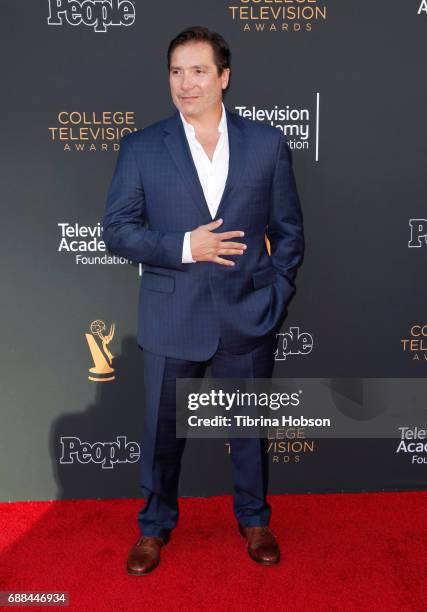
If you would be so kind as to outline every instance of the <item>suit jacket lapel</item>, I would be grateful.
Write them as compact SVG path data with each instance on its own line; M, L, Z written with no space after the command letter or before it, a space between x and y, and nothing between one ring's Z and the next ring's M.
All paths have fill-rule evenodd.
M226 109L228 138L229 144L229 165L227 178L223 194L221 198L217 213L215 218L220 218L225 206L227 198L232 192L235 187L239 184L239 180L245 165L245 156L246 150L244 134L243 130L236 120L236 114L231 112Z
M193 201L206 219L206 224L212 220L208 206L204 196L203 190L198 177L197 170L195 166L178 110L168 121L165 127L164 142L179 172L188 189Z
M192 197L192 200L202 213L207 223L211 222L212 218L208 207L187 140L178 110L166 123L164 130L164 142ZM226 109L227 126L229 145L229 166L226 183L216 216L218 218L223 210L227 197L238 183L244 164L244 157L245 151L243 129L236 123L235 114Z

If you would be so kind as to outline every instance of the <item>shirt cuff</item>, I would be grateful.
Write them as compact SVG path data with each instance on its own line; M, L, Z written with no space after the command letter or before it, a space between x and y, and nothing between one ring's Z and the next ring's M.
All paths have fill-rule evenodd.
M192 257L190 240L190 236L191 232L186 232L184 236L182 254L182 263L196 263L196 261Z

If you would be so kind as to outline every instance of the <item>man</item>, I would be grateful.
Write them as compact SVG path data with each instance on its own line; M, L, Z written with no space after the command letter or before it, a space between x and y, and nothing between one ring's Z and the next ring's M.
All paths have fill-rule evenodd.
M275 128L239 117L225 108L221 100L230 80L230 51L222 36L201 27L191 27L179 34L168 46L169 87L177 111L173 116L122 138L120 152L108 196L103 225L104 241L111 252L145 264L140 286L138 341L144 352L145 410L141 483L146 503L137 516L142 535L131 549L127 561L128 574L143 575L154 569L160 561L160 551L178 520L178 481L185 440L175 438L175 379L201 377L210 363L213 377L253 378L271 377L274 364L275 334L280 328L288 304L295 291L293 281L303 253L302 219L289 150L284 135ZM266 439L231 439L230 443L234 483L234 509L240 533L245 537L250 558L267 566L279 562L280 550L269 525L271 509L266 500L267 486ZM266 247L265 235L270 242L271 256Z

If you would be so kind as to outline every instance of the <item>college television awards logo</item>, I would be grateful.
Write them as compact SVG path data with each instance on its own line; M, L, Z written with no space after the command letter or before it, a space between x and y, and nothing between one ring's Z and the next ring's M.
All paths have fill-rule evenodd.
M272 464L297 464L301 463L304 456L308 456L314 454L316 450L314 440L306 438L305 431L305 427L296 426L294 427L273 427L268 429L267 434L267 445L266 452ZM229 442L225 442L226 453L231 455L231 446Z
M67 25L75 27L80 26L91 28L98 33L100 32L105 33L110 26L123 26L127 27L133 25L135 21L135 5L129 0L48 0L49 12L47 20L48 25L59 26Z
M305 427L279 427L268 429L268 441L267 452L273 464L300 463L303 457L315 453L315 444L314 440L307 439L305 433Z
M409 337L401 339L401 347L404 353L410 356L411 360L418 361L423 360L427 360L427 324L415 324L411 327Z
M324 22L327 18L327 7L324 0L237 0L230 5L228 0L228 12L234 22L239 24L243 32L296 32L311 31L316 24Z
M108 334L105 334L106 328L104 321L100 320L95 320L90 325L90 333L85 333L85 335L93 361L93 366L89 368L89 372L88 379L97 382L113 381L115 379L114 370L112 366L113 356L108 347L114 336L115 330L115 323L111 324Z
M49 134L51 142L61 146L64 151L85 152L104 151L118 151L120 147L119 142L124 135L139 130L135 125L135 113L131 111L94 111L90 112L82 111L69 111L61 110L57 116L56 125L48 127Z

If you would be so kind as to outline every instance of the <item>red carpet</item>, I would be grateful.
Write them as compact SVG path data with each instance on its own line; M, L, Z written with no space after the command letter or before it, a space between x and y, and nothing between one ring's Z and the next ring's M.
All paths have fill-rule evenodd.
M201 610L283 610L295 612L300 610L327 611L419 611L427 609L427 492L300 495L270 496L273 512L271 525L281 544L282 560L278 566L268 567L258 566L247 555L243 540L237 531L231 508L231 497L180 500L180 523L170 542L163 550L161 565L146 577L129 577L124 570L128 550L138 536L136 514L141 504L140 500L97 500L8 503L0 504L0 590L65 590L70 592L71 604L69 609L90 612L97 610L138 611L150 609L155 611L192 609Z

